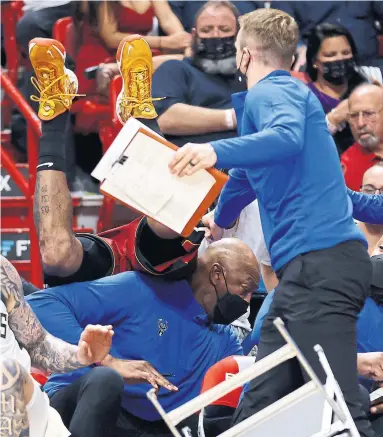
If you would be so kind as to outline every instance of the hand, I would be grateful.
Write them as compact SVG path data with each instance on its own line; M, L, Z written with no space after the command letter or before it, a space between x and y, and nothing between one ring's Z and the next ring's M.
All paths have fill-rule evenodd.
M205 232L205 238L211 239L215 241L222 239L224 233L224 229L215 224L214 219L214 210L207 214L202 218L202 222L207 228Z
M115 370L122 376L127 384L136 384L146 382L148 382L158 391L160 386L170 391L178 391L178 388L172 384L155 370L147 361L139 360L125 360L108 357L102 364Z
M109 352L111 346L114 333L112 326L88 325L84 330L81 335L78 346L78 353L77 351L78 361L85 366L100 362L106 357Z
M334 126L338 126L346 122L348 118L349 107L348 106L348 99L345 99L340 102L334 110L327 114L327 117L330 123L334 125Z
M379 403L381 404L377 404L372 407L371 408L370 410L371 414L383 414L383 403ZM381 384L380 382L380 387L383 387L383 381Z
M359 353L357 357L357 366L359 375L369 379L373 379L377 381L383 381L383 352L371 352L369 353Z
M195 173L199 170L213 167L217 161L217 156L213 148L210 143L198 144L188 143L182 147L178 149L173 158L169 164L169 168L172 173L181 177L186 175L189 176Z
M97 69L96 77L97 91L100 95L107 96L109 95L109 87L112 80L115 76L119 74L118 67L116 63L108 63L106 64L100 64L98 71Z
M182 31L180 32L174 33L168 36L162 37L163 45L164 48L171 50L177 50L179 49L184 50L190 46L192 38L190 33L184 32L186 31Z

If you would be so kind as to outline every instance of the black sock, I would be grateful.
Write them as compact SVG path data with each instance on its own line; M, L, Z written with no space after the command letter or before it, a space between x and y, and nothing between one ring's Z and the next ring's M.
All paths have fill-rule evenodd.
M49 121L42 121L42 135L40 139L39 158L39 163L37 167L37 171L48 170L57 170L66 172L67 168L66 163L66 140L68 135L71 135L71 120L69 111L67 111Z

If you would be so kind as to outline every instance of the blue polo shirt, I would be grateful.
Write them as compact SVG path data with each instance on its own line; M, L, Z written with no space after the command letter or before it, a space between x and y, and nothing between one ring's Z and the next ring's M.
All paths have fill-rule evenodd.
M215 141L211 143L218 157L217 168L231 168L230 178L222 192L215 213L215 222L222 227L228 227L239 215L242 209L257 198L266 245L270 254L272 266L276 272L299 254L328 248L349 240L359 240L367 246L365 238L353 221L351 200L348 196L335 144L326 124L323 110L319 101L307 86L284 70L278 70L271 73L260 81L247 92L233 97L240 137Z
M166 411L176 408L199 394L203 377L208 369L218 361L228 356L242 354L242 349L230 326L214 325L208 328L206 315L195 299L187 281L164 282L160 279L134 272L128 272L94 281L73 284L47 289L29 296L27 300L44 327L52 334L72 344L77 344L82 331L87 324L113 325L115 333L111 353L114 357L124 359L146 360L161 373L174 374L169 380L179 388L178 392L171 393L164 389L159 391L159 401ZM122 405L130 413L145 420L154 421L160 418L145 395L150 388L149 383L137 385L126 385ZM51 376L45 387L49 396L88 372L91 368L85 368L71 373Z

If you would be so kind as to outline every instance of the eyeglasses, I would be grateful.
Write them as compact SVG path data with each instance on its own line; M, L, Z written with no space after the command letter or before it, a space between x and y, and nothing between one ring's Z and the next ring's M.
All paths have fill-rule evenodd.
M379 188L374 187L376 186L370 185L363 185L360 190L362 193L371 195L378 194L383 194L383 187Z
M359 119L360 115L361 114L363 118L367 121L372 122L376 121L377 115L377 114L381 112L383 108L379 109L381 110L376 111L370 110L353 112L348 114L348 116L349 122L354 123Z

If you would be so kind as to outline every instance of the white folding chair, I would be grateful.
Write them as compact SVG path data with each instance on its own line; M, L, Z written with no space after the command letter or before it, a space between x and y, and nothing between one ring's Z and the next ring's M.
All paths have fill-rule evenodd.
M159 402L154 390L150 390L147 395L175 437L182 437L176 426L185 419L230 392L289 359L296 357L309 376L309 381L301 387L221 434L219 437L248 437L252 436L261 437L331 437L337 435L352 437L360 437L343 397L341 390L335 379L323 350L318 344L314 348L327 377L325 386L323 385L287 331L282 320L278 318L274 320L274 324L286 341L286 345L232 377L168 413L164 411ZM193 437L189 428L184 428L182 431L185 437Z

